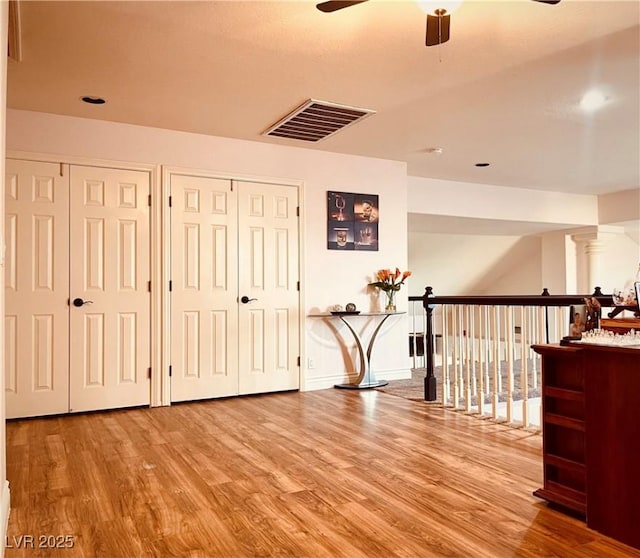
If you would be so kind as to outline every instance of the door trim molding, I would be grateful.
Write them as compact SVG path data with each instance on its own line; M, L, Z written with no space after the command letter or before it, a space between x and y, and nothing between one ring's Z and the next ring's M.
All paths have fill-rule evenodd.
M154 171L159 172L160 165L124 161L101 159L95 159L79 156L73 156L61 154L53 154L16 151L11 151L6 152L6 158L40 162L61 163L73 165L97 167L105 167L114 169L152 172Z
M169 282L171 278L171 216L169 203L170 193L170 180L171 174L166 167L161 166L161 177L160 190L162 203L158 204L160 213L159 218L160 227L158 237L160 245L160 251L157 270L159 282L162 287L158 306L161 328L160 333L163 340L159 363L160 365L157 386L160 404L164 406L171 406L171 380L169 374L169 368L171 364L171 295L169 289Z
M184 176L189 176L216 179L239 181L292 186L302 189L304 181L296 179L269 176L253 175L244 173L215 171L215 170L175 166L167 166L163 165L162 168L168 175L173 174L178 174Z

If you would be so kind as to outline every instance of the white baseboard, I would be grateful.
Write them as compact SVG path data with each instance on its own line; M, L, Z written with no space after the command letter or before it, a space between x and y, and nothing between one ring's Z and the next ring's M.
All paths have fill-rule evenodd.
M0 505L0 525L3 530L1 534L0 552L0 556L4 556L5 546L7 538L9 514L10 512L10 495L9 484L7 480L3 480L2 483L2 491Z
M341 374L337 375L327 375L322 377L314 378L308 378L301 390L302 391L312 391L332 388L335 384L344 383L344 376Z
M389 370L381 372L376 372L376 379L392 380L411 379L412 374L410 369L398 369L394 370Z
M300 391L312 391L332 388L337 384L341 384L355 380L355 376L352 378L345 377L344 373L333 373L314 378L307 378L305 384ZM376 379L392 380L407 379L411 378L411 369L389 369L380 371L376 369L375 373Z

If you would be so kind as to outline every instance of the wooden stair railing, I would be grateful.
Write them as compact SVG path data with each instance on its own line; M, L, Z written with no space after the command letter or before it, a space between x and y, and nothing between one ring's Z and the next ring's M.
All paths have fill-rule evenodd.
M536 307L544 310L544 332L545 342L550 343L550 330L549 308L569 308L573 306L585 306L585 299L596 299L601 308L615 308L608 314L611 318L621 311L620 307L615 307L611 295L601 293L600 287L596 287L592 295L551 295L545 287L541 295L501 295L465 296L443 296L435 294L431 286L426 286L424 296L410 296L408 301L416 303L421 302L426 316L424 350L425 375L424 382L424 400L429 401L437 401L437 395L436 378L434 372L435 359L434 350L435 343L434 312L437 306L448 305L459 305L485 307L489 306L508 307ZM627 307L623 308L633 311L638 309Z

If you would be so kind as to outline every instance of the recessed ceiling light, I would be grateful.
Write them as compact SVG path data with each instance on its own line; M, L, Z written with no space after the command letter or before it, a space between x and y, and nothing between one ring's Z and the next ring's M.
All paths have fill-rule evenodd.
M587 91L580 101L580 107L586 112L593 112L599 109L607 103L608 99L602 91L594 89Z
M476 163L475 166L478 167L486 167L490 166L490 163L484 162L480 162L482 163Z
M460 0L439 0L441 1L418 0L417 2L419 6L425 13L435 15L443 15L445 14L450 15L460 7L463 2Z
M439 147L430 147L432 148L428 148L424 151L429 154L441 155L443 152L443 148Z
M105 99L101 98L102 97L88 96L82 96L81 100L86 103L96 105L101 105L106 103Z

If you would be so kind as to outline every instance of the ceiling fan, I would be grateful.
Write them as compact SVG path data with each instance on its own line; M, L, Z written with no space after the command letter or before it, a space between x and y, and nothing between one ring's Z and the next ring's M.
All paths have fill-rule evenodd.
M432 46L441 44L449 40L450 36L450 22L451 12L461 4L461 1L450 0L446 0L422 2L418 0L418 4L427 12L426 39L426 46ZM316 8L321 11L327 13L336 11L368 1L369 0L330 0L316 4ZM562 0L532 0L548 4L557 4Z

